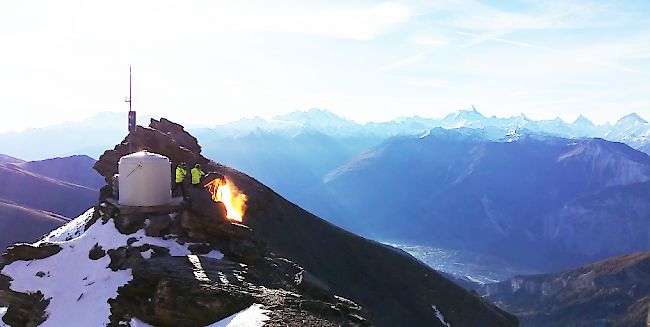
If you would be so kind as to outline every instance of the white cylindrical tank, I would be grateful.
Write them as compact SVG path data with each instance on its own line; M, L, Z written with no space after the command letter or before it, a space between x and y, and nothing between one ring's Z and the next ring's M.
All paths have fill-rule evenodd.
M121 157L118 164L119 178L119 204L127 206L154 206L168 204L171 202L171 163L167 157L157 154L143 151Z

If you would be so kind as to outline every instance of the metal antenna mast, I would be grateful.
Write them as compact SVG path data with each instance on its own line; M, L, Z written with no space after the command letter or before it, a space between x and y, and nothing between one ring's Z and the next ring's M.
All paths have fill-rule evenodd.
M132 69L130 65L129 76L129 97L124 101L129 103L128 124L128 128L129 132L128 137L129 149L129 153L132 153L132 133L134 133L136 126L136 112L132 110Z
M129 112L131 112L131 102L132 78L132 69L130 65L129 78L129 98L124 101L129 103Z

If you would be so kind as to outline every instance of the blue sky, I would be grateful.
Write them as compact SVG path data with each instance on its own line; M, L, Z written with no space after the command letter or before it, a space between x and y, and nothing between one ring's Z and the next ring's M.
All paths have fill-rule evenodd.
M114 1L108 2L62 1L0 2L0 99L3 115L0 132L84 119L102 111L126 111L129 65L133 65L133 106L139 113L154 113L185 124L217 124L258 115L264 118L316 107L359 122L384 121L400 116L440 117L473 104L485 116L509 117L522 113L534 119L551 119L559 116L570 123L582 114L599 124L615 121L632 111L650 120L650 1L477 1L473 0L385 1L242 1L196 1L189 3L166 1Z

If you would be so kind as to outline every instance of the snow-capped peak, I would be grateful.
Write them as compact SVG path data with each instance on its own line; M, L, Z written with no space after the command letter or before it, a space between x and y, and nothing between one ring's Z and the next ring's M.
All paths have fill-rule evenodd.
M288 121L303 124L308 123L313 126L340 126L346 124L357 124L352 121L338 116L326 110L322 110L317 108L313 108L306 111L297 111L281 116L275 116L272 120L281 121Z
M647 124L648 122L639 116L635 113L631 113L631 114L625 116L620 119L615 125L621 125L625 124L630 126L638 123Z
M483 122L486 118L481 114L472 106L470 109L460 110L446 116L442 121L445 126L449 128L471 127L480 127L479 124Z
M587 118L582 115L581 115L571 124L578 127L584 127L595 128L596 126L594 123Z

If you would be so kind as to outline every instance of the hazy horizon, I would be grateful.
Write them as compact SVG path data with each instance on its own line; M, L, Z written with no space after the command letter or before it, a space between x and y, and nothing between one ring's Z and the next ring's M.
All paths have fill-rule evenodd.
M186 129L201 128L212 128L225 125L242 120L252 120L256 118L260 118L272 122L274 117L287 115L291 113L300 112L305 113L313 109L324 111L330 111L326 109L314 108L310 109L281 113L267 117L262 117L258 116L252 117L244 117L223 123L213 124L206 122L198 124L189 124L182 121L171 121L183 125ZM65 121L43 126L35 127L29 127L18 130L0 131L0 134L9 133L9 132L20 133L28 129L37 129L55 126L65 123L80 123L91 119L105 113L118 114L123 114L125 119L125 127L127 123L127 115L128 111L102 111L94 114L86 119ZM464 110L468 111L475 110L486 118L493 117L484 114L476 108L469 108L457 110L438 117L430 117L417 115L409 116L397 116L384 121L372 121L361 123L349 118L338 115L338 117L350 120L360 125L376 123L382 123L397 120L400 118L408 118L416 116L427 119L442 119L446 116L453 113ZM630 112L623 114L615 120L599 124L595 122L587 115L581 115L591 121L597 126L608 124L614 125L622 118L634 114L645 120L645 117L635 112ZM137 125L148 125L148 121L142 121L143 117L165 118L170 118L153 113L142 113L138 112L137 117L141 119L137 121ZM552 120L559 118L568 124L572 124L577 118L568 122L560 117L555 117L541 120ZM531 118L523 112L518 115L507 117L495 117L499 119L506 119L516 117L522 115ZM536 119L532 119L535 121L541 121Z
M522 113L534 120L561 118L570 123L582 114L597 124L612 123L628 113L650 116L650 3L638 0L618 1L609 0L541 1L514 0L404 1L305 1L283 0L271 3L262 1L177 3L145 0L137 2L90 3L81 1L49 2L3 2L0 6L0 58L5 62L0 79L0 97L3 113L0 132L84 120L99 112L129 110L124 100L129 93L129 65L133 66L133 109L142 113L153 112L190 126L208 121L212 125L258 116L265 118L316 107L360 123L386 121L402 116L439 117L474 105L484 116L511 117Z

